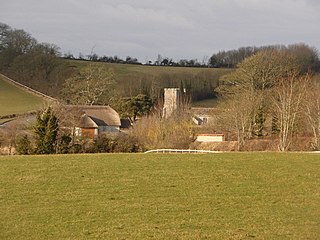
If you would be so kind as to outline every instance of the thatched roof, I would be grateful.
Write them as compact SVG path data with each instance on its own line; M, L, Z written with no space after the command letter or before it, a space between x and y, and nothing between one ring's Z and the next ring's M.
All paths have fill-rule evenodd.
M80 127L88 128L92 127L105 126L115 126L120 127L121 125L119 114L112 108L109 106L90 106L80 105L73 106L69 105L68 108L78 111L81 114Z

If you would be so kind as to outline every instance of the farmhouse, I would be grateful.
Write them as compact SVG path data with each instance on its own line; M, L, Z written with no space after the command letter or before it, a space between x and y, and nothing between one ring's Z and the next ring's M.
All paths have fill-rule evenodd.
M102 133L114 133L120 131L121 123L119 115L114 109L109 106L70 106L69 104L68 109L76 109L80 116L80 120L75 128L75 135L80 136L87 137L93 139Z

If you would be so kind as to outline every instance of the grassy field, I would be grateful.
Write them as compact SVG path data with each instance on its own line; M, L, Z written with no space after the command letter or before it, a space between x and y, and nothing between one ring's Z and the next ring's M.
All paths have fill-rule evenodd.
M0 75L0 116L3 116L11 114L17 114L24 113L36 110L40 107L43 106L45 101L40 97L34 95L15 86L3 80Z
M206 73L228 73L233 71L229 69L215 68L210 68L188 67L184 67L156 66L137 65L131 64L121 64L102 62L95 62L92 64L98 64L107 68L112 68L117 76L120 78L127 75L132 76L136 74L140 75L141 74L153 75L166 74L171 75L169 74L189 73L193 74ZM88 65L93 63L89 61L69 60L65 60L66 64L76 67L83 67Z
M225 153L204 155L116 154L42 156L28 156L0 157L0 239L319 239L320 233L320 155L296 153L287 154L271 153Z

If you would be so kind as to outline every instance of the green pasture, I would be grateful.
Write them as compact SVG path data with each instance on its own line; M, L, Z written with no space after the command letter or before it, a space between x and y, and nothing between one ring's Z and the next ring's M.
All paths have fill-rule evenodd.
M44 99L28 92L17 87L7 82L0 77L0 117L12 114L19 114L28 112L36 110L40 107L44 105L45 101Z
M24 156L0 156L0 239L319 239L320 233L320 155L309 153L223 153L195 155L181 154L112 154L78 155Z

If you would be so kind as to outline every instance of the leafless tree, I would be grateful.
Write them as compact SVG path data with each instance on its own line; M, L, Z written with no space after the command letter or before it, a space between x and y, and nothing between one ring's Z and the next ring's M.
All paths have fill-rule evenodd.
M14 120L6 124L6 125L2 130L0 134L1 136L2 134L2 146L7 148L9 150L7 151L8 155L9 155L13 154L13 150L16 142L17 137L18 139L19 134L22 134L22 132L26 127L26 126L22 121L18 119L19 120Z
M106 100L103 98L107 98L109 93L112 91L115 80L114 74L113 70L102 67L95 64L91 64L81 69L78 74L66 80L64 87L62 92L65 100L72 104L77 104L94 105Z
M312 142L314 151L315 150L320 150L320 85L315 83L314 83L308 88L308 92L306 95L306 99L303 106L304 108L304 112L306 119L307 123L311 129L313 136L313 142Z
M273 91L274 93L273 99L274 109L274 114L278 120L279 140L279 151L287 151L290 146L294 132L296 123L298 116L302 113L302 109L301 109L304 98L306 97L307 89L310 79L310 75L300 76L296 73L293 73L292 75L278 79Z

